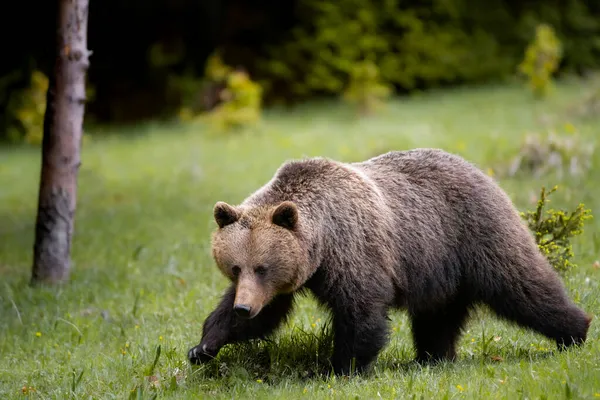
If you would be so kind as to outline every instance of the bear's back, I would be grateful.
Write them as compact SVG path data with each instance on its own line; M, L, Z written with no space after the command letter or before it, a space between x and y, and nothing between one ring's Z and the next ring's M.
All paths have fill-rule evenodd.
M421 148L404 151L392 151L352 165L365 173L392 203L397 202L412 196L419 198L421 202L431 201L438 203L443 209L438 212L445 212L454 207L456 211L466 212L470 211L478 213L477 207L491 206L495 209L513 214L513 207L512 203L504 191L488 176L481 171L478 167L461 157L439 149Z
M479 207L493 206L498 211L513 213L514 209L509 198L494 181L473 164L458 156L439 149L421 148L403 151L393 151L379 155L361 162L345 163L325 158L313 158L288 161L279 168L271 180L246 199L245 204L266 204L273 205L285 200L294 201L303 206L344 202L349 205L367 201L373 205L395 208L400 211L406 211L410 208L426 209L433 212L448 213L455 207L452 211L461 213L472 211L479 215Z
M436 232L438 237L446 240L446 244L452 247L460 244L471 245L485 243L492 247L509 237L518 238L523 245L530 247L533 242L510 198L495 181L473 164L460 157L438 149L428 149L424 148L405 151L395 151L384 154L354 165L370 177L386 198L396 217L396 223L400 226L407 224L416 229L425 232ZM408 240L409 232L405 232L404 240Z
M489 184L489 179L475 165L458 156L439 149L427 148L419 148L405 151L391 151L361 162L350 164L364 171L371 177L381 179L401 175L410 182L423 183L430 181L442 181L452 184L456 183L469 185L483 180L482 184Z
M287 161L277 170L272 179L246 199L245 204L250 205L274 205L282 201L294 201L301 207L305 207L325 203L333 203L344 198L351 202L355 198L367 198L379 189L363 171L348 164L325 158L310 158L306 159Z

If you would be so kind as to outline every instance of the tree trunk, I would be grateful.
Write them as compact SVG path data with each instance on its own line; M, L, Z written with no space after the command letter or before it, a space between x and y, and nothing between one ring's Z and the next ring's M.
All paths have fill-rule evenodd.
M80 151L86 95L86 73L89 65L87 43L88 0L58 0L58 28L56 34L56 47L57 55L53 74L50 75L43 129L42 158L37 218L35 232L34 256L31 283L59 283L69 279L71 264L71 249L76 203L77 176L80 163Z

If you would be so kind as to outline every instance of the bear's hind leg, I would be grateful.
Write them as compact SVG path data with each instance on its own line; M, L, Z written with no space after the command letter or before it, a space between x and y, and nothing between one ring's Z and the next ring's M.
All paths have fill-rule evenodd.
M523 274L518 278L496 282L497 288L485 301L496 314L523 327L531 329L555 341L560 349L585 342L591 318L567 297L567 293L560 279L555 273L543 271L540 273Z
M422 363L433 363L445 360L454 361L457 355L456 346L462 328L469 314L469 304L463 301L455 301L444 307L437 307L432 309L411 311L412 334L416 351L416 361Z
M232 285L225 293L220 303L204 322L202 338L199 344L188 351L188 359L193 364L198 364L209 361L217 355L221 348L227 344L258 338L263 338L274 332L286 319L293 306L293 294L280 295L275 298L257 315L251 319L246 319L238 317L233 310L235 295L235 286Z

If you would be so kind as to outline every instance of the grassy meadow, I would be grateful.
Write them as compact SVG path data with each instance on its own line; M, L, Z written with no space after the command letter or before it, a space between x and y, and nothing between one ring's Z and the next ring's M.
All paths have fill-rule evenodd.
M525 173L511 178L498 172L517 155L524 133L575 127L588 144L600 144L600 116L577 117L571 109L589 89L587 82L562 81L551 98L535 102L521 86L492 86L438 91L392 100L385 111L376 117L357 119L349 107L331 101L317 102L289 110L267 110L260 129L239 134L216 134L200 124L148 124L130 128L91 129L83 148L73 249L72 282L59 288L29 288L40 161L39 149L30 147L0 148L0 398L68 399L184 398L322 398L363 399L384 398L587 399L600 398L600 268L593 264L600 259L600 154L597 150L590 170L581 176L559 176L553 172L537 177ZM586 346L559 354L550 340L497 319L482 307L471 319L460 342L458 362L430 367L414 365L409 323L403 312L391 312L392 337L370 374L349 379L314 374L325 363L328 351L327 314L309 297L299 299L295 314L272 341L225 347L216 361L199 368L190 368L185 353L200 340L202 322L216 304L227 283L211 261L209 237L213 228L212 207L220 199L235 204L268 180L285 159L309 156L325 156L351 162L389 151L416 147L438 147L463 155L496 177L521 210L532 209L541 187L560 186L552 198L552 206L572 210L582 201L595 215L574 243L576 269L564 276L570 295L594 317Z

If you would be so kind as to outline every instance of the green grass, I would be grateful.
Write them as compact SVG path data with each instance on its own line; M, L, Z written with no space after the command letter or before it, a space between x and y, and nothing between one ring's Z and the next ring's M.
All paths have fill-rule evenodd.
M327 315L310 297L301 299L292 319L271 342L224 348L218 360L202 368L189 368L185 352L199 341L203 320L214 307L227 284L210 259L209 234L213 228L212 207L219 199L235 204L269 179L283 160L305 156L328 156L351 162L389 150L433 146L457 152L487 169L515 156L523 133L541 129L539 118L549 114L563 124L562 112L585 92L586 83L563 82L553 98L535 103L521 87L491 87L437 92L394 100L381 117L358 121L345 106L326 102L304 106L294 111L269 110L260 131L237 135L209 135L201 125L146 125L124 135L106 129L92 131L82 155L71 283L59 288L29 288L40 159L37 148L0 148L0 399L23 398L22 386L35 388L31 398L126 398L132 396L167 398L532 398L600 398L600 323L594 318L585 347L557 354L553 343L541 336L503 322L481 309L470 321L459 344L459 360L454 364L422 368L411 363L413 352L408 321L402 312L391 313L392 340L379 357L372 374L348 379L313 375L326 361L329 339L321 334L326 327ZM578 268L564 278L572 297L592 315L600 313L600 270L592 266L600 256L600 197L600 158L598 151L591 171L583 177L561 179L551 175L536 179L527 176L499 181L521 210L535 207L531 200L543 186L561 185L551 205L573 209L581 200L597 217L586 224L585 233L574 241ZM569 120L592 142L600 131L600 117ZM161 351L155 366L158 345Z

